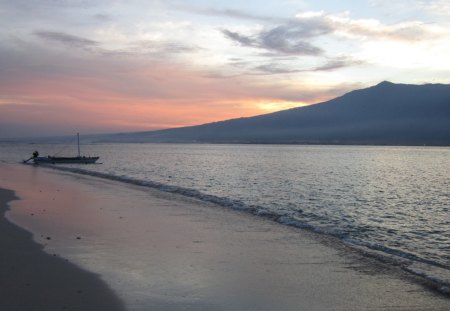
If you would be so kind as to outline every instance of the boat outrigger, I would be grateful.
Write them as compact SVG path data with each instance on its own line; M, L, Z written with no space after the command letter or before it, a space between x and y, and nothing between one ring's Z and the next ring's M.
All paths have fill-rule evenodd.
M97 156L93 157L89 156L81 156L80 151L80 146L79 133L77 133L78 151L78 156L74 157L60 157L54 156L40 157L38 151L33 151L33 156L28 159L22 162L26 163L31 160L36 164L93 164L100 158Z

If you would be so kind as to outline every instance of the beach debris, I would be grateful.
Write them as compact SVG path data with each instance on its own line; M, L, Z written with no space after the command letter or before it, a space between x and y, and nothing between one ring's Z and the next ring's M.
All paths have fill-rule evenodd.
M79 236L76 237L77 240L81 240L81 237Z
M51 237L49 236L46 237L47 240L51 240Z

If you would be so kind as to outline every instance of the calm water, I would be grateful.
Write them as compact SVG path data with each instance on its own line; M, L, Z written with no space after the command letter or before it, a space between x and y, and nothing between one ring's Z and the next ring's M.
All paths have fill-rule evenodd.
M120 177L124 181L131 180L145 182L149 185L219 203L226 206L250 210L257 214L269 215L281 222L335 235L345 240L425 263L450 269L450 148L404 147L240 145L177 145L155 144L99 144L83 146L85 154L100 155L102 165L79 166L73 165L69 167ZM14 162L28 157L37 146L21 144L0 144L0 161ZM39 145L40 154L52 154L62 149L62 145Z

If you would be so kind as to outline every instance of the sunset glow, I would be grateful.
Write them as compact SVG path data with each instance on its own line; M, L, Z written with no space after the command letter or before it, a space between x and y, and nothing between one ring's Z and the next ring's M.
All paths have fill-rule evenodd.
M67 134L76 132L97 133L150 130L191 125L260 114L312 104L327 100L357 88L365 87L387 80L399 83L450 83L450 9L447 1L432 0L424 1L378 0L356 1L244 1L119 1L21 1L0 1L0 137L11 137Z

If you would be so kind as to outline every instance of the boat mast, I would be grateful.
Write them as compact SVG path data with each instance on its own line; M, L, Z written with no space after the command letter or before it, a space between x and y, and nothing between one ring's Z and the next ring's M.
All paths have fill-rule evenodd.
M79 137L79 133L77 133L78 148L78 157L82 156L80 154L80 146Z

